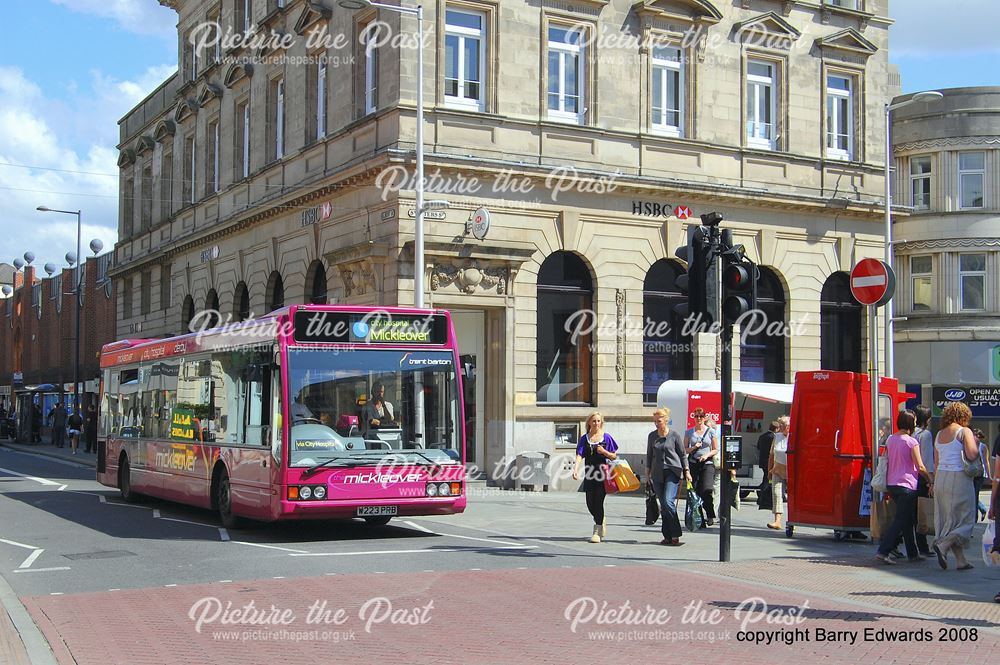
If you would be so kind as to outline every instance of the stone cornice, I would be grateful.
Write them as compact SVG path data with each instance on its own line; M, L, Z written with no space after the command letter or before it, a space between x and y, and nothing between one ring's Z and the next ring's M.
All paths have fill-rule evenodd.
M970 137L952 137L929 139L922 140L896 145L893 146L893 152L898 153L959 146L967 146L971 145L976 146L1000 145L1000 136L974 136Z
M669 20L676 20L695 23L703 22L713 24L719 22L722 18L721 12L712 4L704 0L676 0L672 3L661 0L641 0L633 5L634 12L641 16L646 16ZM687 5L691 10L691 15L684 15L672 10L668 4Z
M896 252L898 253L910 250L949 249L984 248L989 248L1000 247L1000 238L947 238L943 239L937 239L896 243Z

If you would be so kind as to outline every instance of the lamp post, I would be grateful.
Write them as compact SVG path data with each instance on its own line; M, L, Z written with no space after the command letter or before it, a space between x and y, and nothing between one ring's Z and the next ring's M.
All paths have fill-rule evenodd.
M891 171L893 159L891 137L891 111L920 102L928 103L939 100L943 97L942 93L935 91L918 92L908 99L894 104L885 104L885 180L884 205L885 231L885 261L892 269L894 265L893 254L891 199L892 194ZM894 307L893 302L891 298L886 305L885 312L885 376L894 376L894 351L893 347L894 333Z
M424 212L448 207L447 201L432 201L424 203L424 149L423 142L424 114L423 9L420 4L413 8L387 4L370 0L340 0L338 4L343 8L354 10L372 7L416 16L418 40L417 55L417 94L416 145L416 182L414 257L414 305L421 309L424 305Z
M76 215L77 219L77 244L76 257L77 269L74 290L76 305L74 368L74 413L79 413L80 406L79 395L80 348L81 311L80 284L82 274L81 255L81 234L82 230L81 219L81 211L69 211L52 209L40 205L37 210L43 212L51 212Z

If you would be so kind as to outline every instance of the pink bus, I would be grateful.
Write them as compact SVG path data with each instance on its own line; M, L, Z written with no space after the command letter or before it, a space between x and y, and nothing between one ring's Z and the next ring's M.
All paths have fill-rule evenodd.
M103 347L102 380L97 479L103 484L118 488L127 502L146 495L219 511L223 526L234 527L244 518L263 520L363 518L371 524L387 524L392 517L460 513L466 507L462 389L454 331L448 311L293 304L259 319L168 339L120 341Z

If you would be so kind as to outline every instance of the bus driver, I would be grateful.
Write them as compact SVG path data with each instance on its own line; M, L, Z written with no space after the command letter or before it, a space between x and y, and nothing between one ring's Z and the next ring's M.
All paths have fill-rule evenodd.
M384 398L385 390L384 383L378 382L373 385L371 398L364 407L364 420L368 428L372 430L376 430L380 428L398 428L398 423L395 419L393 405Z

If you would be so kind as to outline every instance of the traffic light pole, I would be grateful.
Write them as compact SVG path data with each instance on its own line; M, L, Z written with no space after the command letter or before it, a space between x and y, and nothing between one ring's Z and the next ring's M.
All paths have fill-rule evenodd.
M722 456L721 472L722 476L720 483L721 489L719 518L720 530L719 561L724 562L730 561L732 493L734 489L730 483L727 444L732 428L732 358L733 326L731 322L725 321L721 330L721 391L722 435L718 454Z

